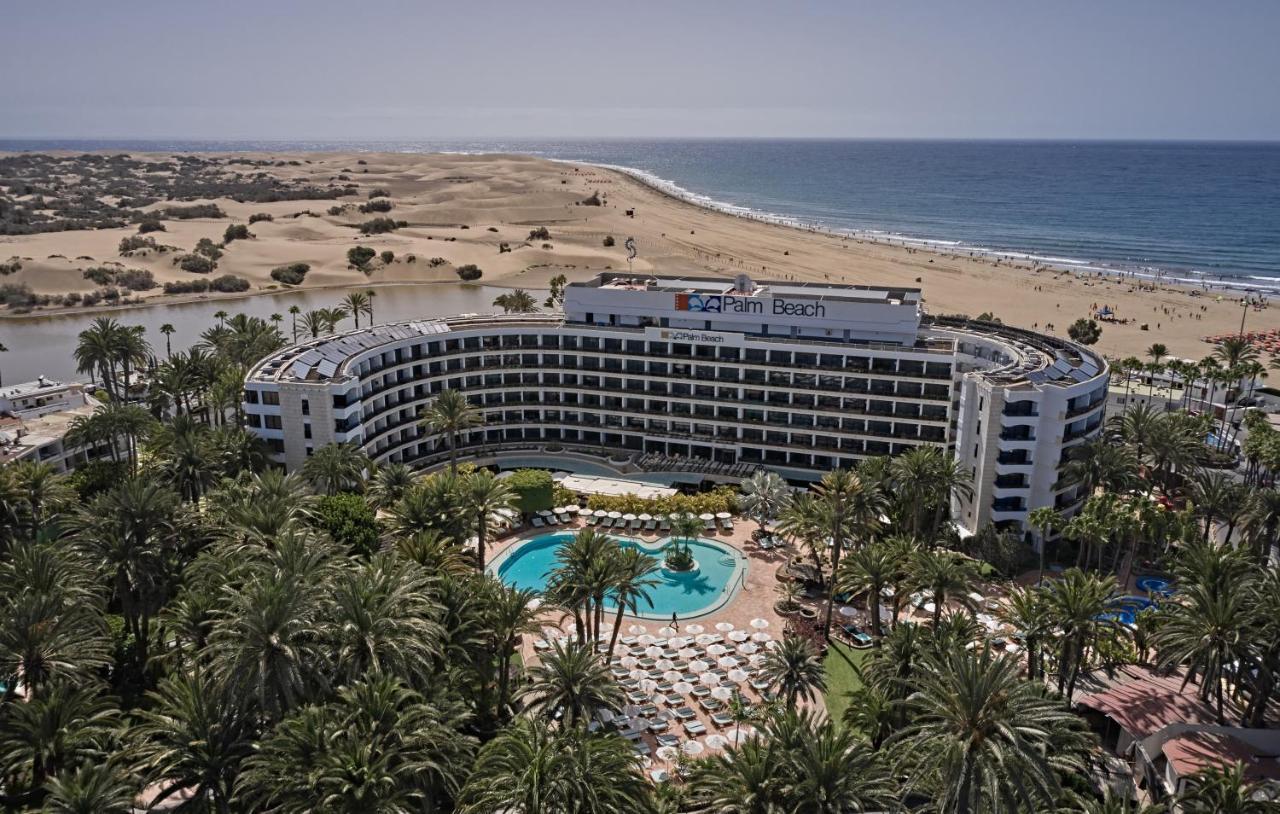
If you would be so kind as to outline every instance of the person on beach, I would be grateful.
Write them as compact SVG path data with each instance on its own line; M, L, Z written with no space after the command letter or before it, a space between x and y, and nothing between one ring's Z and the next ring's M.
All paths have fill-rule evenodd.
M673 612L671 621L671 625L672 629L678 631L678 616L676 612Z

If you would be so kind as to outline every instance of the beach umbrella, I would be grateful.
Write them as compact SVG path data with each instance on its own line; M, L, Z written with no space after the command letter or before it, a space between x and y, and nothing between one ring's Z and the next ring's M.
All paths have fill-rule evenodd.
M671 660L664 658L658 658L655 663L655 669L666 671L672 670L674 665Z
M554 513L549 509L544 509L537 512L538 515L544 517L550 516Z
M765 650L774 651L780 647L780 643L774 640L771 640L764 643Z
M756 734L755 730L749 726L742 726L730 731L725 734L726 741L731 745L737 746Z
M755 628L757 630L763 630L769 627L770 623L766 620L762 618L755 618L749 623L751 627Z
M621 519L623 515L621 512L615 511L611 511L606 515L612 519Z
M728 701L733 697L733 692L729 687L719 686L711 690L711 696L716 699L722 701Z
M542 606L543 600L541 597L535 597L528 603L527 607L532 610L536 610Z
M588 508L582 508L577 511L578 516L582 517L586 517L593 516L594 512Z
M729 639L735 642L744 642L749 638L749 634L745 631L741 630L734 630L727 635Z
M677 757L679 750L673 746L663 746L655 750L655 755L661 760L665 762L669 762Z
M687 660L692 658L697 655L697 651L692 648L685 647L678 650L677 654L679 658Z
M926 602L922 608L925 612L929 614L933 614L936 610L937 605L933 602Z
M736 657L726 655L720 658L717 663L720 668L729 669L737 666L738 662Z
M635 668L639 660L632 656L626 656L621 659L619 663L623 668L630 670Z
M1020 648L1016 643L1010 642L1005 645L1005 651L1009 653L1014 653L1018 652Z
M705 672L709 669L709 663L701 659L697 659L689 663L689 670L695 674L699 674Z
M727 649L724 645L718 644L712 644L707 649L707 653L712 656L720 656L726 653Z
M734 625L726 621L715 624L715 629L722 633L727 633L734 630Z
M665 638L668 638L675 635L676 631L672 628L668 626L658 629L658 635Z
M607 517L609 513L605 510L599 509L592 512L593 516L598 518L602 518Z
M689 639L686 637L674 637L670 638L669 637L668 646L677 650L687 647L689 643Z
M693 635L702 634L704 631L704 627L697 623L686 626L686 632Z
M651 515L647 513L642 513L636 516L638 520L644 521L648 521L654 519Z
M645 651L645 655L650 658L656 659L661 657L664 652L662 648L655 645L649 645Z
M721 683L721 679L717 674L710 672L705 672L699 676L699 680L703 685L711 687L717 686Z
M713 634L699 634L695 639L696 643L702 646L712 645L716 643L716 638Z
M749 662L753 667L757 667L764 663L766 659L764 654L757 654L750 655Z
M644 633L637 636L637 644L646 647L654 644L656 638L650 634Z
M637 516L632 513L623 514L621 519L628 521L636 520Z
M755 643L747 642L738 647L738 652L748 655L755 654L759 648Z
M727 739L722 735L718 734L714 734L707 737L705 741L707 748L714 749L723 749L727 744Z
M772 635L764 631L760 631L752 635L752 640L756 642L768 642L772 640Z
M851 606L846 605L840 607L839 610L840 615L850 618L855 617L858 613L857 609Z
M710 513L704 513L699 515L698 519L705 521L711 520L715 520L715 515Z
M684 743L681 748L685 754L692 757L701 754L705 748L702 743L696 740L689 740Z
M560 515L568 514L569 510L564 507L557 507L553 510L555 514Z
M693 685L685 681L678 681L673 684L673 692L682 695L687 695L691 693L693 689Z
M739 668L734 668L729 671L728 676L729 680L735 683L742 683L748 679L749 675L746 671Z
M633 624L628 628L628 632L633 635L639 635L647 633L647 629L643 626L638 624Z
M715 514L715 517L719 519L732 519L732 513L726 511L722 511Z
M681 680L682 676L678 671L668 669L667 671L663 673L663 680L669 683L675 684Z
M657 688L657 682L649 678L639 679L639 686L641 691L647 693L651 693Z
M630 678L637 681L642 681L648 678L648 674L645 670L635 669L629 673Z
M977 603L982 603L986 601L986 597L983 595L975 591L968 593L968 598L973 601Z

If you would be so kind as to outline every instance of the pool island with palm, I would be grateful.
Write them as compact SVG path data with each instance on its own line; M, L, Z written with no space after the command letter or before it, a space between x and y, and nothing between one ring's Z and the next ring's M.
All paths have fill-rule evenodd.
M696 564L691 571L673 571L664 566L666 550L677 543L675 538L667 537L652 541L609 535L624 548L636 549L654 558L658 564L645 575L654 584L646 590L651 602L640 599L634 612L627 611L629 615L650 619L670 619L673 613L682 619L704 616L721 608L735 596L745 580L747 564L746 557L736 549L716 541L700 538L679 540L678 544L689 549ZM488 571L509 586L545 592L552 572L558 566L557 553L576 536L571 532L555 532L540 535L514 543L489 564ZM617 609L607 597L604 606L611 610Z

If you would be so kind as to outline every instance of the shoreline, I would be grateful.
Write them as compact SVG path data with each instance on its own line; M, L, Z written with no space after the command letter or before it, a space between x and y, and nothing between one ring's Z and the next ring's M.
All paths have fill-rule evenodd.
M674 201L748 221L841 239L852 239L884 246L922 250L949 257L967 253L966 257L1015 264L1031 262L1030 271L1043 270L1072 274L1082 279L1103 277L1161 288L1186 289L1203 291L1233 291L1243 294L1280 295L1280 276L1270 283L1246 283L1232 277L1215 277L1203 272L1186 269L1163 269L1141 266L1134 268L1117 267L1105 261L1046 257L1019 250L1000 250L967 244L959 240L921 237L870 230L842 229L778 213L756 210L749 207L718 200L690 190L671 180L642 169L621 165L570 159L546 159L558 163L595 167L616 172ZM1197 277L1169 277L1175 275L1197 275Z

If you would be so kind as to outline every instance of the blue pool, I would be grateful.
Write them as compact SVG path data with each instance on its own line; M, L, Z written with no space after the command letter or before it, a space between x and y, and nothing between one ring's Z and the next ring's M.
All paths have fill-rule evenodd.
M648 608L642 601L637 614L644 618L668 620L674 612L683 619L710 613L723 605L735 594L745 575L746 559L734 549L710 540L699 539L690 542L689 547L699 567L696 571L685 573L669 572L660 566L649 574L658 584L648 590L654 604ZM549 573L556 567L556 550L575 536L570 531L540 535L518 544L492 561L488 569L506 584L516 587L544 591ZM669 537L653 542L616 537L622 546L636 548L660 559Z
M1147 576L1149 577L1141 577L1135 580L1135 585L1138 589L1157 596L1164 597L1170 597L1173 593L1170 581L1163 578Z
M1110 603L1114 609L1098 616L1101 618L1110 618L1121 622L1126 625L1131 626L1135 624L1137 614L1149 608L1154 607L1155 603L1145 597L1130 595L1116 598Z

